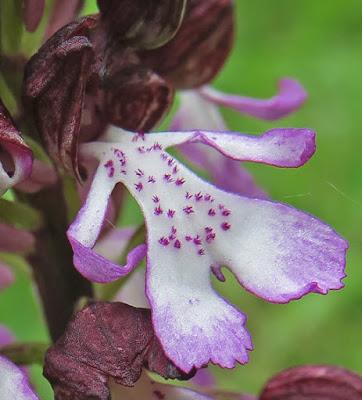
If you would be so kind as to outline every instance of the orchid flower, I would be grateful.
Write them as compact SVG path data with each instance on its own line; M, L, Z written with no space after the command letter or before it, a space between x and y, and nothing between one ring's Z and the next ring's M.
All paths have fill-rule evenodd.
M226 131L227 127L217 105L225 106L238 112L269 120L281 118L298 109L304 102L306 98L306 93L302 86L295 80L286 78L279 81L279 91L276 96L266 100L255 99L247 97L229 95L215 90L208 86L204 86L197 90L182 91L180 95L181 105L170 126L170 130L189 130L198 128L211 130ZM211 175L213 182L220 188L249 197L266 198L266 194L261 188L257 186L252 177L247 170L241 167L238 161L227 159L213 150L201 145L190 145L186 144L179 147L183 155L194 164L207 170Z
M4 357L0 356L0 399L19 400L37 400L39 399L34 392L30 385L27 377L25 373L21 369Z
M167 356L181 369L188 373L193 367L201 367L210 361L224 367L233 367L236 362L244 363L248 361L247 351L252 349L251 339L244 327L246 319L242 313L214 292L210 278L211 270L220 280L225 280L220 267L227 266L247 290L271 302L285 303L311 292L326 294L329 290L343 288L346 242L328 226L311 216L286 205L263 200L251 199L225 192L200 179L166 152L167 148L187 143L200 143L213 147L225 156L241 161L250 161L283 167L297 167L303 165L315 152L315 134L309 129L273 129L258 137L230 133L199 131L154 133L150 134L134 133L111 127L100 142L88 143L81 146L82 157L95 157L100 162L87 199L67 233L74 252L74 264L81 274L95 282L111 282L129 273L147 254L146 293L151 307L154 328ZM109 197L117 183L123 183L138 202L144 214L148 232L147 245L139 245L129 253L126 266L121 267L92 251L103 223Z

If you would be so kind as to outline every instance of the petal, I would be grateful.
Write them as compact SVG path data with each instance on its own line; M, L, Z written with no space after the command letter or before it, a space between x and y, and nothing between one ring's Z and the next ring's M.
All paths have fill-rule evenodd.
M128 255L126 265L122 267L106 259L92 250L100 233L103 224L107 209L108 201L114 187L113 182L108 182L106 169L102 168L97 170L87 199L76 219L71 226L67 233L68 237L73 249L74 255L73 261L76 268L83 276L92 281L104 283L113 281L127 274L133 270L146 255L146 245L140 245L133 249Z
M117 384L113 381L110 382L111 393L114 400L121 400L125 399L130 400L161 400L212 400L212 398L208 396L186 388L182 388L165 384L158 383L149 378L145 372L135 386L130 388Z
M25 230L17 228L8 224L0 223L0 252L5 252L23 254L29 252L33 248L35 243L35 239L33 235L29 232Z
M23 140L20 133L15 126L8 112L0 99L0 196L9 188L24 180L30 175L32 166L32 153L30 149Z
M232 270L242 285L251 292L269 301L279 303L285 303L311 292L325 294L330 290L340 289L344 286L341 281L345 276L345 254L349 244L331 228L314 217L286 205L255 199L246 199L229 194L222 203L233 212L228 223L231 225L227 232L231 234L229 238L218 250L224 254L218 260L220 265L226 265Z
M213 147L224 155L232 159L243 161L249 161L262 163L280 167L299 167L308 161L315 151L315 136L314 132L308 129L295 129L291 128L279 129L271 129L258 138L245 136L242 140L238 134L225 134L217 136L200 132L200 136L195 140Z
M181 89L194 88L210 82L222 67L232 47L234 33L233 4L232 0L188 0L185 17L179 30L173 40L156 50L143 52L141 56L143 63L164 77L171 81L176 88Z
M28 381L28 379L22 370L14 364L5 358L0 355L0 398L4 399L31 400L38 400L38 398L33 391Z
M0 263L0 290L2 290L8 287L14 282L15 278L13 273L11 269L6 265ZM1 335L1 330L0 333Z
M209 87L204 87L199 90L199 92L204 98L213 103L227 107L241 113L250 115L260 119L269 120L274 120L282 118L298 109L303 105L307 98L307 93L301 84L293 79L285 78L279 81L279 90L277 95L269 99L264 100L227 94L221 92Z
M90 248L83 245L72 237L70 233L68 233L68 237L73 249L74 255L73 261L75 266L81 275L94 282L102 283L106 283L114 281L125 275L129 274L142 260L146 255L146 244L141 244L128 253L126 265L122 266L111 262L98 254Z
M140 205L145 216L148 234L146 293L151 306L154 327L167 356L181 369L188 373L193 367L200 367L211 361L224 367L233 367L236 362L244 363L248 361L247 351L252 348L250 337L244 328L245 318L243 314L214 292L210 279L210 271L217 272L223 264L232 269L244 286L251 290L260 284L263 290L254 290L257 294L273 301L287 301L312 291L324 292L342 287L340 281L343 275L346 242L327 226L313 218L290 207L262 200L250 199L225 192L200 179L164 151L167 147L184 143L202 143L214 147L224 155L239 160L246 160L287 167L295 167L304 163L315 152L314 133L306 129L275 129L257 137L228 133L198 131L171 133L135 134L112 128L100 142L82 145L82 155L98 158L100 162L88 200L69 230L77 232L79 241L91 248L96 240L111 190L119 182L124 183ZM276 272L271 276L272 266ZM101 264L102 274L105 266ZM262 269L260 259L264 262Z
M110 34L116 37L118 41L126 41L133 46L146 49L156 48L161 46L170 41L177 31L183 19L186 0L152 0L145 3L143 0L97 0L102 18Z
M250 337L244 326L247 320L243 314L214 292L210 278L210 270L215 261L207 252L200 254L201 250L205 251L205 239L202 237L202 244L198 246L185 240L187 234L195 238L201 233L201 229L195 231L186 221L184 229L178 220L177 228L178 232L177 240L181 241L182 249L175 249L173 243L163 250L158 241L158 232L149 231L149 237L147 263L146 293L151 306L154 329L161 342L166 354L181 369L188 373L193 367L199 368L205 365L210 361L224 368L233 368L237 362L243 364L248 362L248 350L252 350L252 345Z
M29 32L34 32L37 28L40 22L44 12L45 0L24 0L23 18L26 28Z
M316 149L315 140L315 132L309 129L303 128L276 128L268 131L259 136L250 136L236 132L224 132L197 130L186 132L164 132L153 134L147 134L146 137L151 139L154 145L161 146L161 149L173 146L190 143L200 143L205 144L214 148L225 156L238 161L247 161L261 163L279 167L294 168L304 165L313 155ZM110 128L104 136L102 140L123 144L123 138L126 142L130 140L125 131ZM88 144L83 145L85 152L97 157L102 156L105 152L105 147L101 144ZM137 142L137 137L146 138L142 134L136 134L132 140L136 142L135 149L140 154L152 153L151 146L147 147L141 142Z
M203 168L210 173L213 182L219 187L228 191L249 197L266 198L266 194L255 182L253 178L246 169L240 166L240 162L232 160L213 150L203 145L189 144L183 144L177 148L190 161L197 166ZM226 130L226 126L217 106L205 99L196 91L185 91L180 93L181 101L181 105L170 126L171 130L206 129L224 131Z

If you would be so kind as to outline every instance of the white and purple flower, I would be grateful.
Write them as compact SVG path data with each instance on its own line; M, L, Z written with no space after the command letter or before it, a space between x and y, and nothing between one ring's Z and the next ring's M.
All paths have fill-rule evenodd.
M95 157L100 162L87 199L67 233L73 248L75 266L82 275L95 282L111 282L129 273L147 254L146 293L151 306L154 328L168 357L180 368L188 373L193 367L201 367L210 361L224 367L233 367L236 362L244 363L248 361L247 351L252 349L251 339L244 327L246 317L213 290L210 278L210 271L223 281L221 267L226 266L233 272L243 287L260 297L275 303L285 303L311 292L326 294L329 290L342 288L347 244L333 229L311 216L286 205L264 200L247 198L221 190L199 178L167 153L167 148L187 143L199 143L213 147L225 156L240 161L250 161L282 167L300 167L311 157L315 150L315 136L313 131L306 129L273 129L258 137L223 132L193 131L144 134L128 132L112 127L100 141L81 145L82 157ZM106 259L93 251L104 220L110 195L117 183L123 183L138 202L144 214L148 232L147 243L138 246L129 253L126 266L122 267Z

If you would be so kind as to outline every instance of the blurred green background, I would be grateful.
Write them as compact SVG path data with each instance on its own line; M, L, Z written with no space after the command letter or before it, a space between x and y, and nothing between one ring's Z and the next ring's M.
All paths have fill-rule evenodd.
M362 54L361 50L362 32L361 18L362 4L360 0L295 0L256 0L252 1L236 0L237 32L234 50L223 71L214 83L217 88L233 93L259 97L268 97L275 94L277 79L287 76L298 78L309 92L309 100L297 114L278 122L261 122L226 110L222 111L231 129L243 132L258 133L277 126L308 127L317 130L318 150L313 159L304 167L296 170L279 169L257 165L246 165L274 200L286 202L311 213L326 221L350 241L346 283L345 289L325 296L310 295L303 299L286 305L269 304L252 296L240 287L229 274L227 284L217 284L218 289L249 316L247 327L253 336L255 348L248 365L229 370L212 367L222 388L258 393L267 378L280 370L297 364L314 363L329 363L350 368L362 373L362 231L362 110ZM17 283L0 294L0 322L9 326L20 340L44 340L47 336L29 279L27 268L8 256L0 256L17 266ZM47 384L40 374L40 368L34 368L34 381L44 400L52 398ZM87 0L85 13L95 11L94 1ZM134 202L126 209L133 214ZM131 213L124 220L128 223L132 222Z

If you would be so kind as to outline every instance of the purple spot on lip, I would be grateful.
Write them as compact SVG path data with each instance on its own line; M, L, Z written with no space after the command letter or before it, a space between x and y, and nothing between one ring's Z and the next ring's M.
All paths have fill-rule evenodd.
M132 142L137 142L139 138L140 139L144 141L145 141L145 133L143 132L139 132L135 134L132 139Z
M144 172L140 169L137 169L135 172L138 177L143 177L144 176Z
M185 179L183 178L178 178L175 183L177 186L180 186L184 184L185 183Z
M192 195L188 192L186 192L185 197L187 199L191 199L192 197Z
M177 164L176 166L174 166L172 173L175 174L177 174L178 170Z
M126 164L126 160L125 153L122 151L118 149L114 149L113 152L114 154L118 159L122 166L125 166Z
M157 142L155 144L154 142L153 149L154 150L162 150L162 146Z
M149 176L148 179L148 183L155 183L156 181L154 177L153 176Z
M215 241L216 235L215 233L210 233L208 234L207 234L206 238L206 242L210 244L214 239Z
M205 255L205 253L204 249L200 249L199 251L198 249L198 253L200 256Z
M161 205L157 206L154 210L154 214L156 215L160 215L163 214L163 211L161 207L159 206Z
M114 164L112 160L108 160L104 165L104 166L107 170L107 173L108 177L112 178L114 175L115 171Z
M202 196L201 192L198 192L198 193L194 195L196 201L201 201L203 198L203 194Z
M187 206L183 208L183 211L188 215L192 214L193 213L194 213L193 207L191 206Z
M209 209L208 214L210 216L215 216L216 215L216 211L213 209Z
M190 235L186 235L185 237L186 241L192 241L192 237Z
M139 183L135 184L135 187L138 192L141 192L143 189L143 184L141 182L137 182Z
M225 231L229 230L231 227L231 226L228 222L224 222L221 224L221 228Z
M194 244L197 245L201 245L202 241L199 235L197 235L193 240Z
M174 247L178 249L182 248L181 247L181 243L180 240L177 239L174 244Z
M173 218L175 214L175 210L173 210L169 209L167 215L169 218Z
M171 183L175 180L171 177L171 174L164 174L164 180L169 183Z
M222 215L225 216L229 216L231 213L231 211L227 209L225 209L222 211Z
M162 237L159 239L159 243L164 246L168 246L169 244L170 243L168 238Z

